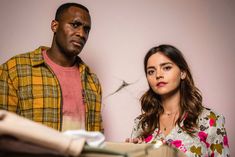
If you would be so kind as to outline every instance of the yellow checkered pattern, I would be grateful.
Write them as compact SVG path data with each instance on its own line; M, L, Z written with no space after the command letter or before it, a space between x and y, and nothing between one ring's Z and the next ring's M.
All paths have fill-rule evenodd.
M9 111L14 112L24 117L43 124L53 128L57 130L61 130L62 122L62 96L60 86L58 81L55 75L45 62L42 55L42 49L49 49L46 47L41 47L31 52L18 55L12 58L5 63L0 66L0 109L8 110ZM86 130L91 131L99 131L103 132L101 113L101 100L102 98L101 87L98 79L94 73L91 73L87 65L78 57L77 61L79 65L79 70L81 74L83 100L85 105L86 111Z

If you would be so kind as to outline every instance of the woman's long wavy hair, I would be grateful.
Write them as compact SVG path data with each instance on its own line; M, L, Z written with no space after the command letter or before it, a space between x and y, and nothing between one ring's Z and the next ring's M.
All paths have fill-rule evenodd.
M182 54L178 49L173 46L169 45L160 45L149 50L144 59L144 66L146 77L147 75L147 64L148 60L152 55L157 53L161 53L167 57L177 65L180 69L182 71L186 73L186 78L180 81L180 88L180 110L179 117L176 122L177 125L191 136L195 133L197 126L197 120L199 115L202 111L203 108L202 103L202 98L201 94L199 90L195 85L188 65ZM139 118L141 119L140 124L143 130L142 136L145 137L152 133L156 128L160 128L159 123L159 119L160 115L165 111L162 104L160 95L156 94L149 85L149 89L140 99L141 103L142 113ZM179 126L183 118L184 119L183 126ZM185 120L184 117L182 117L185 116Z

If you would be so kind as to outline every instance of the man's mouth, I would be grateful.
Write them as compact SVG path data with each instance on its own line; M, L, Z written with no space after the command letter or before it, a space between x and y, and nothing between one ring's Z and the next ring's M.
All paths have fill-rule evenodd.
M76 41L72 41L72 44L78 47L83 47L83 43L81 42Z

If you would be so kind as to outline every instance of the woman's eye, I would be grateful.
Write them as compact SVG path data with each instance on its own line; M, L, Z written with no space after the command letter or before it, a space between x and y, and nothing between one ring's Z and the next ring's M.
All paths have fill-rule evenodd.
M155 72L152 70L148 71L147 72L148 75L151 75Z
M173 67L170 66L165 66L167 67L163 67L163 70L168 71Z

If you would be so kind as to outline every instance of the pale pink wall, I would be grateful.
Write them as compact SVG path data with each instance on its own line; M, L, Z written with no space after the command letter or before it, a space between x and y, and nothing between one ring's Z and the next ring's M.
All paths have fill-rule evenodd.
M173 44L183 51L191 67L196 83L203 93L205 105L226 116L226 124L232 156L235 156L235 141L234 130L235 124L233 121L235 117L234 111L235 99L234 91L235 87L235 75L234 71L235 65L235 55L234 51L235 47L235 2L232 0L165 0L103 0L96 1L92 0L80 0L79 2L86 5L90 10L92 17L92 30L88 42L82 54L83 58L98 75L103 86L104 104L103 113L106 139L110 141L122 141L130 135L134 117L140 113L140 109L138 99L147 87L143 71L143 57L147 50L153 46L164 43ZM53 19L56 8L64 1L59 0L55 1L43 0L1 0L0 5L0 64L13 55L34 49L40 45L45 45L50 46L52 35L50 28L50 21ZM108 95L113 92L122 84L122 80L132 84L121 90L116 94L109 96Z

